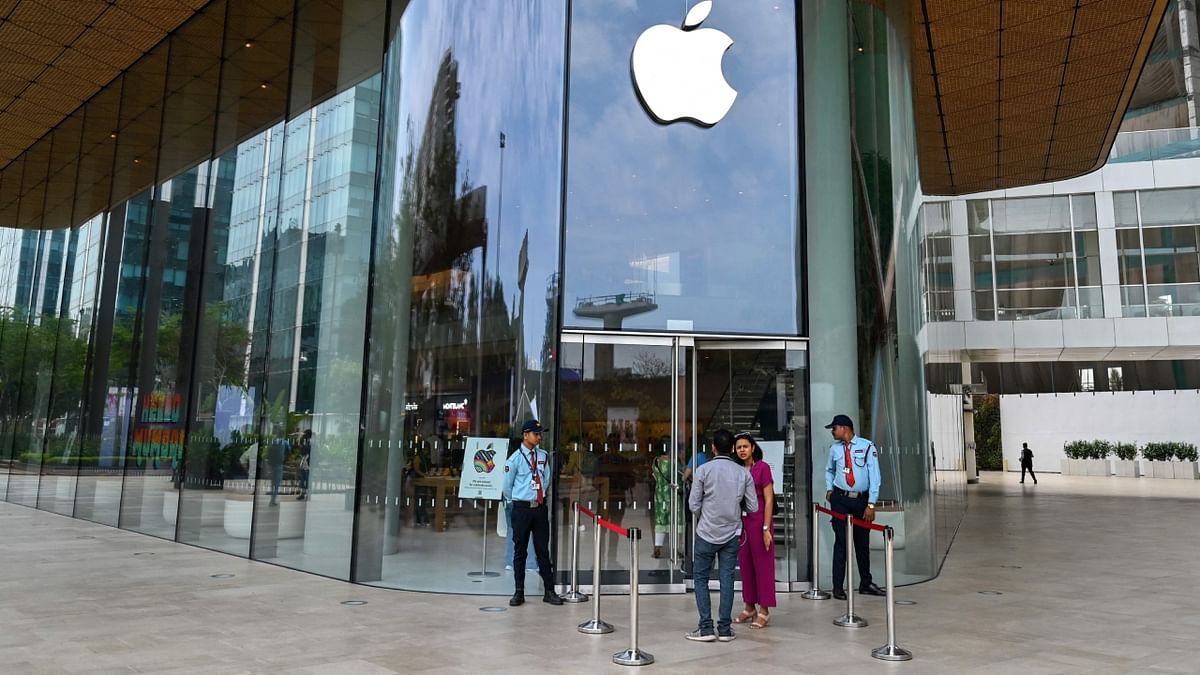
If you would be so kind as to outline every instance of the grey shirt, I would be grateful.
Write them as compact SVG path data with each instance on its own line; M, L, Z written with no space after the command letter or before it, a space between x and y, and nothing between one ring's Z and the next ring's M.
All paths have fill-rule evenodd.
M710 544L724 544L740 534L742 526L742 512L757 512L758 501L751 474L741 463L724 456L717 456L695 470L688 506L699 515L695 534Z

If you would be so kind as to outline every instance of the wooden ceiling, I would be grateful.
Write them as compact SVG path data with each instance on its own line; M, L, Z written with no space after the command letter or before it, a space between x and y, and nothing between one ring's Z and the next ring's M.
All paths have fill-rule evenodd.
M913 0L913 70L922 190L929 195L954 195L1015 187L1076 177L1104 165L1169 0Z
M0 0L0 120L4 124L0 139L0 168L4 167L183 23L210 0Z

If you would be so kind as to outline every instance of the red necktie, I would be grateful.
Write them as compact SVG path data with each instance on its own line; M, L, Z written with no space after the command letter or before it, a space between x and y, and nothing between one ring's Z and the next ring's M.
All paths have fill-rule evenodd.
M539 507L543 503L544 497L543 488L540 473L538 472L535 460L536 450L530 452L530 461L536 492L536 502Z
M847 485L853 487L855 483L855 479L853 469L851 453L850 449L851 445L849 442L844 442L844 465L846 470L845 477Z

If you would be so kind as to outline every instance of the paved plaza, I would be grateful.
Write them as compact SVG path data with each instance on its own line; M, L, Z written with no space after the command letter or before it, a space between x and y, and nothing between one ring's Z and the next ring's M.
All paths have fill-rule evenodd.
M861 597L858 607L871 626L853 631L830 624L845 605L784 594L766 630L741 629L733 643L697 644L682 638L696 624L692 595L644 597L640 646L658 659L647 672L966 673L1197 673L1194 645L1200 632L1200 540L1196 538L1200 481L1040 476L1040 485L1018 484L1016 474L990 474L970 490L968 514L937 580L900 589L897 597L917 603L898 607L898 643L916 655L908 664L872 660L870 650L886 641L882 600ZM609 659L628 642L628 604L624 597L604 597L603 614L618 630L600 638L577 633L575 625L590 617L591 604L554 608L535 601L511 611L501 597L410 593L353 585L4 503L0 505L0 626L0 673L507 673L630 672Z

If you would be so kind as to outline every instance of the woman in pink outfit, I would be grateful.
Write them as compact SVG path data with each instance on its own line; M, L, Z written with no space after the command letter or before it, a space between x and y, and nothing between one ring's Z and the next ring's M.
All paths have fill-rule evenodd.
M738 458L751 473L755 489L759 491L759 507L756 512L743 514L743 528L739 559L745 608L732 622L737 623L750 623L751 628L765 628L769 621L769 608L776 606L775 583L775 547L773 539L774 492L772 475L769 465L763 461L762 450L750 434L740 433L735 436L735 451Z

